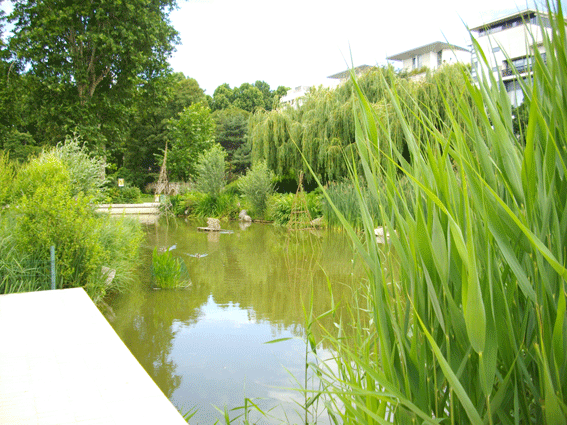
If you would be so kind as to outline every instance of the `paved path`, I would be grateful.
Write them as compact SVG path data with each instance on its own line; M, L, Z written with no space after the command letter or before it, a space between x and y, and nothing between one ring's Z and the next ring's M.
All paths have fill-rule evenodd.
M82 288L17 294L0 295L0 424L21 425L66 425L70 424L99 425L180 425L186 423L181 416L125 346Z

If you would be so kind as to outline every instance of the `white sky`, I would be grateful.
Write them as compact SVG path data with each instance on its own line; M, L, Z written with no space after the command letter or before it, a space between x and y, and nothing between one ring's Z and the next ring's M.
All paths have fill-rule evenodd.
M180 0L180 8L171 14L171 22L180 34L181 42L170 62L174 70L196 79L206 93L212 95L216 87L226 82L233 88L245 82L253 83L257 80L264 80L275 90L280 84L289 87L318 85L324 83L327 76L347 69L351 64L351 52L354 65L381 65L386 63L385 57L436 41L446 41L466 48L470 43L465 25L473 27L494 18L534 6L534 0L435 0L403 1L351 0L340 2L317 0Z

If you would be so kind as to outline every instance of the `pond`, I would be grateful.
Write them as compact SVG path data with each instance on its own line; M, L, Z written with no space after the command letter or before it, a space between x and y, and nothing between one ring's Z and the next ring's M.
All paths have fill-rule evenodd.
M232 409L243 405L247 396L272 417L260 419L259 423L278 423L286 417L292 423L300 423L303 417L295 401L302 403L305 395L292 389L305 385L305 309L313 304L313 314L317 316L329 310L333 301L344 309L362 279L362 268L353 251L352 244L344 233L327 231L290 232L267 224L253 224L247 227L236 222L223 223L223 227L233 233L210 233L196 231L205 222L176 220L147 227L147 239L142 249L143 265L138 283L132 290L115 298L107 315L108 320L130 350L166 395L180 411L185 412L194 407L198 410L191 424L211 424L222 417L214 407ZM192 283L184 290L156 290L151 286L151 252L155 246L164 249L174 246L173 254L185 261ZM317 352L320 357L331 357L330 349L323 344ZM333 329L333 318L330 314L321 321L326 328ZM265 342L282 338L293 338L285 341L269 344ZM317 423L325 424L328 419L322 416ZM234 411L229 415L234 418L243 411ZM308 375L308 386L315 385Z

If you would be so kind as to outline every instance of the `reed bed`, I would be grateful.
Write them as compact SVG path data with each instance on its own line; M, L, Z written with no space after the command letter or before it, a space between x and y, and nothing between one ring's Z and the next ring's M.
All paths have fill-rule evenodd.
M370 323L355 327L355 337L334 337L331 331L324 337L336 348L336 364L328 369L323 361L316 368L325 381L324 396L333 422L345 424L439 424L566 424L567 413L567 325L566 321L567 195L567 54L564 16L559 2L552 7L548 3L551 34L544 37L545 60L536 50L531 80L523 84L529 119L523 138L514 133L512 110L508 97L494 78L487 75L476 84L467 78L463 94L452 87L439 86L445 105L458 105L444 110L443 126L431 119L432 111L415 99L409 99L390 87L387 92L389 106L396 111L410 154L405 157L390 135L391 121L380 119L355 80L356 143L361 168L350 167L364 234L363 241L327 192L325 196L365 261L368 277L365 302L351 312L356 323ZM378 219L390 233L389 243L384 247L377 245L373 230ZM407 178L412 190L399 191L399 178ZM411 126L404 111L414 110ZM375 201L379 206L378 218L370 205ZM485 55L473 40L479 59Z

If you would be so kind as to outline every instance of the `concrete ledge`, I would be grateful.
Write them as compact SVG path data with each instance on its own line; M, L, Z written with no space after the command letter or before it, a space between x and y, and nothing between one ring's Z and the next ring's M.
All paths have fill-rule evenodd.
M113 215L120 215L124 214L128 215L133 214L150 215L155 214L159 214L159 203L143 203L141 204L102 204L97 207L96 211L100 213L109 213Z
M20 425L115 424L179 425L187 423L133 356L81 287L69 289L18 294L0 295L0 424Z

